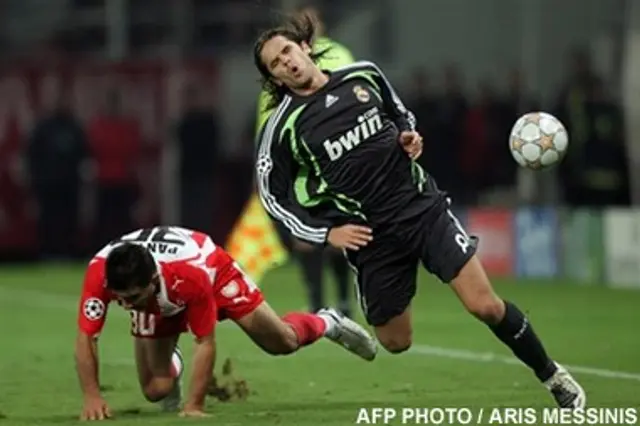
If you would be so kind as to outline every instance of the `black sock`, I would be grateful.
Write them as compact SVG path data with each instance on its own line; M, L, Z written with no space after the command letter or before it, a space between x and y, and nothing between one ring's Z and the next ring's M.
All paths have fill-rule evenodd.
M502 321L498 324L489 326L496 336L512 350L516 357L532 369L540 381L546 381L556 372L556 366L547 354L543 346L525 315L512 303L505 301L505 315Z
M336 278L338 299L338 307L343 314L347 316L351 316L350 307L350 302L349 293L350 289L349 278L349 267L346 257L341 253L337 252L330 254L330 260L332 268Z
M315 312L324 307L324 300L322 280L323 280L323 254L322 250L314 249L315 250L301 252L299 253L303 276L306 286L310 305L309 307L311 312Z

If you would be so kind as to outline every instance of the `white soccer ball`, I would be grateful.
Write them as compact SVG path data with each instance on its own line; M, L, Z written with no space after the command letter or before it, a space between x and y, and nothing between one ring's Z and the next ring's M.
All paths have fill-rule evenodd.
M543 112L532 112L524 115L517 120L511 131L509 145L512 156L520 166L535 170L544 169L559 163L567 152L568 144L568 134L563 124L551 114Z

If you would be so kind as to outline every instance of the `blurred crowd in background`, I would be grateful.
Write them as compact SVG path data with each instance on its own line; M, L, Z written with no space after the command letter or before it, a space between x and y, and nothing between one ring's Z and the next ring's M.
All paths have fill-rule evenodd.
M506 90L498 91L493 81L464 82L464 71L452 64L435 75L426 70L416 70L405 90L404 100L416 116L420 131L425 137L425 154L420 161L445 189L453 194L457 203L468 206L480 203L484 194L500 191L513 192L517 185L518 167L508 148L509 135L516 120L524 113L543 110L553 114L563 122L570 136L570 149L565 161L560 164L556 178L560 193L560 203L574 207L626 206L630 204L628 161L625 143L623 115L621 108L592 66L589 54L580 46L567 53L565 82L557 89L557 98L545 106L527 84L525 72L516 68L505 72Z
M108 31L118 31L118 21L104 15L121 0L98 1L76 0L60 2L77 16L77 22L109 21L100 31L90 25L53 25L48 37L22 45L19 37L2 36L3 61L0 70L0 94L12 99L27 99L3 104L0 113L0 217L1 251L7 259L28 253L52 260L82 255L103 245L107 240L140 225L151 224L171 218L172 222L209 232L217 240L223 242L252 190L255 105L245 101L244 115L232 129L224 117L230 99L215 95L220 80L218 69L231 50L244 49L246 58L257 29L266 26L265 14L255 13L255 1L190 1L192 15L179 14L175 1L161 7L153 2L132 0L127 17L137 25L129 34L124 58L117 37L106 48ZM541 109L555 114L566 126L571 139L568 157L553 175L561 203L578 206L630 205L629 173L622 108L613 91L593 67L587 46L576 46L565 53L566 62L549 65L566 68L552 101L540 99L537 89L527 84L528 72L517 63L510 69L501 69L491 78L478 80L466 75L465 68L453 60L446 64L411 66L393 75L393 82L408 107L416 114L426 147L420 161L460 206L488 203L516 204L521 201L517 189L520 172L507 147L512 125L522 113ZM95 88L70 71L49 89L47 77L63 68L61 64L103 56L113 62L154 58L153 52L182 45L182 57L197 58L197 65L180 65L179 79L169 65L178 60L169 53L163 65L133 65L111 72ZM170 32L166 26L152 24L154 14L176 15L187 22L182 32ZM318 2L330 30L332 19L340 8L357 7L360 2ZM6 19L27 13L29 2L3 2ZM221 11L227 19L197 26L195 22ZM247 84L257 100L258 87L249 70ZM46 18L40 12L38 22L24 18L24 25L45 25ZM24 83L29 94L16 93L15 76ZM169 79L180 81L167 90L157 88ZM280 3L261 1L261 7L277 8ZM153 81L148 94L138 85ZM176 211L171 215L162 214L165 205ZM91 77L104 72L93 70L81 75ZM191 68L200 78L193 84ZM159 69L162 77L148 77ZM172 186L177 197L166 195ZM123 77L128 84L113 83ZM162 120L148 119L158 113Z

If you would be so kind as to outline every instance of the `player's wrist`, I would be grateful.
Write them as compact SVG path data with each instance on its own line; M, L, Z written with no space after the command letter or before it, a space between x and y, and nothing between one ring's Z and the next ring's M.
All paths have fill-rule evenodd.
M84 396L83 394L84 401L93 401L98 399L102 399L102 396L99 390L95 390L97 391L85 391Z

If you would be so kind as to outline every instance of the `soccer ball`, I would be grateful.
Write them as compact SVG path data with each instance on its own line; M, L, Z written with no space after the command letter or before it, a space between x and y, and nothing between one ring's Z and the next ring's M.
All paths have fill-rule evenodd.
M568 134L563 124L551 114L543 112L532 112L524 115L517 120L511 131L509 145L512 156L520 166L535 170L547 168L560 162L566 153L568 146Z

